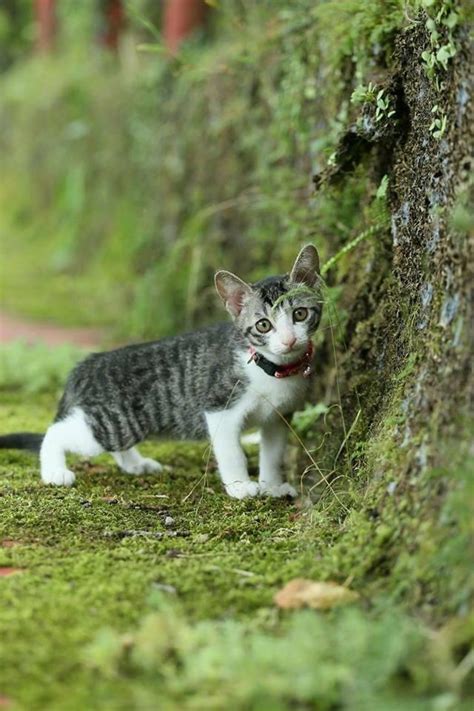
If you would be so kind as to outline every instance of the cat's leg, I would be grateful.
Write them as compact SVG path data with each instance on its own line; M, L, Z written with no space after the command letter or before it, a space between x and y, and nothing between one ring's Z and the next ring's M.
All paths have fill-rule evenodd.
M240 443L241 420L236 413L231 410L226 410L213 413L206 413L206 420L221 478L227 493L232 497L240 499L256 496L259 492L259 487L257 483L250 480L247 469L246 459Z
M260 492L265 495L273 497L296 496L297 492L294 488L283 480L282 471L283 462L288 432L288 428L285 422L279 418L278 420L273 420L266 423L261 427L261 440L259 458L259 478Z
M77 406L63 419L52 424L48 429L43 440L40 451L41 479L48 484L63 485L68 486L72 485L75 479L74 473L66 467L66 453L69 452L86 456L96 456L105 450L96 440L86 419L84 411Z
M154 473L161 472L163 468L160 463L152 459L143 457L135 447L127 450L118 452L111 452L112 456L121 470L127 473L136 475L148 473Z

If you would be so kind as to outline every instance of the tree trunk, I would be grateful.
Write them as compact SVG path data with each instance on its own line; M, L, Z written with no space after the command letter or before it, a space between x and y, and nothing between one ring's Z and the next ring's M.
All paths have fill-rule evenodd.
M37 47L40 52L49 53L54 49L54 42L57 26L55 10L55 0L36 0L35 11L36 9L37 31Z

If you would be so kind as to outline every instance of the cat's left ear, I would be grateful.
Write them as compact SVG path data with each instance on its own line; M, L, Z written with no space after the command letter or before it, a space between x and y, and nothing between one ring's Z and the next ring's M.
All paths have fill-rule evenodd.
M245 298L252 293L251 287L235 275L227 271L221 270L216 273L215 278L215 283L216 289L226 308L234 319L240 314Z
M291 271L290 276L290 281L300 284L305 284L310 287L314 286L318 278L319 272L319 257L318 252L315 246L310 243L302 248L297 257Z

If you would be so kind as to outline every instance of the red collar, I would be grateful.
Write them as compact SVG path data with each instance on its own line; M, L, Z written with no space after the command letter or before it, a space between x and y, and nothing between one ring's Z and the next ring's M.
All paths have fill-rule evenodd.
M249 347L250 358L248 362L253 361L269 375L278 378L283 378L302 373L303 377L309 377L312 372L312 368L311 363L314 350L313 343L309 341L306 351L302 358L295 362L283 365L278 365L272 362L260 353L256 352L252 346Z

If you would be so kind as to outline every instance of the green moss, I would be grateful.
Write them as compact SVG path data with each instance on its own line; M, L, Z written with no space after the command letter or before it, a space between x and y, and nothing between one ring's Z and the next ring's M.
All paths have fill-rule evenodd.
M76 458L77 484L71 489L50 488L40 483L35 456L13 452L0 453L0 542L0 566L18 567L23 572L1 579L2 603L0 610L0 689L21 708L82 708L87 699L87 708L144 708L155 698L171 708L196 707L213 699L218 708L223 693L234 699L236 708L261 708L262 699L278 708L311 700L329 709L333 700L344 700L370 657L388 654L391 660L378 682L359 689L346 708L355 708L365 698L388 709L402 693L414 709L425 709L438 693L449 693L461 703L464 687L436 680L436 669L426 672L423 684L417 679L419 654L429 655L422 628L409 615L418 608L429 620L430 595L446 596L444 615L460 612L469 590L460 572L453 587L442 574L446 566L458 565L465 532L453 535L454 498L444 510L445 523L440 526L398 480L394 493L385 493L396 468L396 453L389 446L384 454L390 458L386 474L368 483L363 474L337 493L345 495L343 508L327 492L315 508L268 500L233 501L223 494L213 466L206 443L148 443L141 449L170 467L161 476L133 477L121 474L106 456L89 463ZM348 581L364 601L352 615L280 617L273 607L273 593L294 577ZM2 403L2 429L44 429L54 409L54 398L42 395L26 406L12 395ZM304 662L295 677L289 666L276 684L268 670L269 658L282 659L300 648ZM224 662L229 624L241 659L228 673ZM446 645L444 671L448 678L466 637ZM308 687L292 684L311 659L320 670ZM391 437L389 427L376 438L366 458L381 461L375 447L384 448ZM165 646L154 627L166 618L170 631ZM329 643L331 654L311 640L330 638L332 634L342 641ZM354 658L345 646L347 638L359 647ZM427 494L439 479L427 476L424 484ZM126 651L131 638L135 651L131 668ZM256 470L256 451L249 450L251 470ZM182 662L171 662L175 643ZM214 690L208 684L211 675L219 684ZM335 669L344 669L342 687ZM198 658L203 675L194 676ZM248 650L238 640L243 636L251 646ZM249 677L244 658L255 670ZM182 647L179 629L189 641ZM414 624L414 637L405 631ZM211 659L222 660L216 668Z

